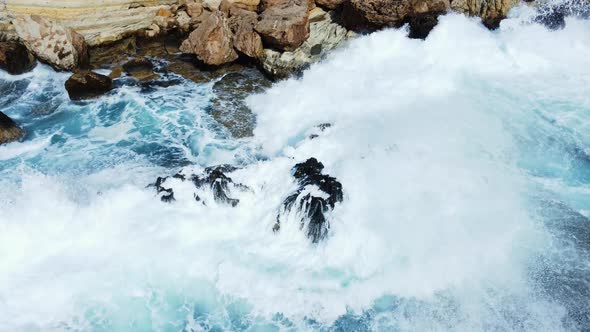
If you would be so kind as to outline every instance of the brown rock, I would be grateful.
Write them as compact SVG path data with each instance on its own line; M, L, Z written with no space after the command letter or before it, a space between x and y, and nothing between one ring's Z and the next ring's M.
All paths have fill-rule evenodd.
M5 113L0 112L0 144L3 144L19 140L21 138L24 136L24 131L10 118L4 114Z
M73 45L75 50L78 55L78 68L88 68L90 64L89 49L87 44L83 36L75 31L71 30L72 45Z
M451 4L451 8L456 11L462 13L473 16L478 16L482 18L482 22L489 28L497 28L501 20L505 18L508 12L520 2L519 0L453 0Z
M66 81L65 86L71 100L77 100L90 99L104 94L113 89L112 81L109 77L95 73L91 71L77 71Z
M202 14L203 10L203 6L201 3L197 2L191 2L186 4L186 10L187 14L191 17L197 17Z
M315 6L315 1L313 0L261 0L259 6L262 11L263 11L272 7L274 7L284 5L296 5L303 6L308 8L308 11L314 8Z
M336 9L342 5L346 0L315 0L316 4L322 7L324 7L332 10Z
M229 26L234 35L233 42L234 48L239 52L251 58L257 59L263 56L263 44L260 36L254 29L257 23L258 15L254 12L241 9L235 6L231 6L225 10L229 18L228 21ZM227 3L225 0L221 5L222 9Z
M24 45L16 42L0 42L0 69L7 71L10 75L20 75L33 69L36 65L36 61L34 57L27 49Z
M232 33L228 25L227 18L220 12L216 12L207 16L203 22L197 27L181 45L180 50L184 53L196 55L197 58L207 65L222 65L236 60L239 57L233 47L232 38Z
M164 17L169 18L167 17L172 17L173 15L172 11L166 8L161 8L157 11L156 16Z
M260 16L255 29L261 36L265 44L274 48L285 51L291 51L302 45L303 42L309 37L310 25L308 11L308 7L302 5L299 0L289 0L289 1L278 4L266 9Z
M154 67L153 63L145 57L136 57L123 64L123 68L126 73L137 79L141 81L148 81L153 80L159 78L159 76L153 72Z

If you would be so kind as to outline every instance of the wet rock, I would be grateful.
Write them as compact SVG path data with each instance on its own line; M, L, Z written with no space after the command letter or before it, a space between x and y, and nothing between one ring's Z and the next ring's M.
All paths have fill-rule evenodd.
M264 56L261 62L261 66L264 71L275 78L284 78L294 73L300 72L311 64L320 60L330 51L342 44L352 36L345 28L338 24L339 18L338 13L334 12L327 13L320 8L314 8L310 14L310 34L308 39L298 48L290 52L280 52L270 49L264 50Z
M232 37L233 35L228 25L227 18L220 12L216 12L208 15L204 20L189 36L182 44L180 49L183 53L190 54L194 54L199 60L208 65L222 65L236 60L239 57L233 47Z
M449 0L351 0L343 5L343 21L345 26L350 29L357 31L372 31L387 27L399 27L416 17L431 16L435 17L444 13L450 9L450 5ZM419 21L414 20L414 26L418 26ZM425 26L419 26L421 30L425 30ZM422 36L425 33L415 33Z
M245 103L245 99L252 94L262 92L272 84L268 79L257 70L253 68L247 68L242 70L228 73L214 84L213 89L215 96L212 102L212 114L214 119L228 129L233 138L241 138L253 136L253 132L256 120L255 116Z
M520 3L520 0L453 0L450 7L455 11L472 16L477 16L481 18L484 25L490 29L494 29L498 27L502 19L506 18L506 16L511 9Z
M281 217L291 213L297 213L297 216L301 218L301 228L306 230L307 236L314 244L327 237L330 226L326 214L334 209L336 204L343 201L343 195L342 184L335 178L322 174L324 165L315 158L311 158L305 162L295 165L293 169L293 176L297 181L300 188L287 197L284 201L277 217L277 222L273 229L275 232L280 230Z
M24 132L11 118L4 114L5 113L0 112L0 145L3 144L8 143L19 140L24 136Z
M165 177L158 177L155 183L151 184L147 187L154 187L156 191L159 196L161 201L166 203L170 203L176 200L174 196L174 192L172 188L167 188L163 186L166 181L169 178Z
M590 18L590 2L583 0L573 0L569 1L553 3L549 3L537 9L539 13L534 19L534 21L543 25L550 29L555 30L564 28L566 24L565 19L567 17L576 17L582 19L586 19Z
M289 0L269 7L260 14L258 22L255 29L260 34L265 45L283 51L292 51L302 45L304 41L308 39L310 31L310 26L307 5L297 0Z
M24 45L16 42L0 42L0 69L7 71L10 75L19 75L32 70L36 65L36 61L34 57L27 49Z
M95 73L91 71L77 71L65 82L65 87L68 92L70 99L75 100L80 100L93 98L104 94L113 89L112 81L109 77Z
M136 78L141 81L148 81L157 79L160 77L153 72L154 64L150 60L145 57L137 57L132 59L127 62L122 66L126 73Z
M58 70L73 70L77 68L83 68L88 65L88 50L84 37L71 29L37 15L24 15L18 17L14 22L14 27L20 38L34 54L39 60L48 64Z

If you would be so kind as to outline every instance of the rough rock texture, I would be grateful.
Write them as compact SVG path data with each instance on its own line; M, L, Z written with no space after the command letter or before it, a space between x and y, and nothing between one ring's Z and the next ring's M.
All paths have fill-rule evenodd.
M27 49L24 45L16 42L0 42L0 69L4 70L13 75L18 75L32 70L36 65L36 61L34 57Z
M343 3L347 1L348 0L317 0L315 1L317 5L330 9L335 9L342 5Z
M34 14L41 15L66 27L72 28L84 36L88 44L92 46L122 39L137 31L145 29L151 25L157 11L164 5L171 5L179 0L55 0L3 0L6 6L6 15L11 16L18 16L24 14ZM3 25L0 16L0 34L13 35L13 27L9 24Z
M19 37L25 44L29 50L31 50L40 61L47 63L59 70L71 70L88 65L88 52L86 44L83 37L72 30L38 15L24 15L18 17L15 21L14 26Z
M261 58L264 53L262 40L259 34L254 29L257 23L258 15L254 12L233 7L228 10L229 22L229 26L234 35L233 40L233 45L236 50L242 54L255 59Z
M4 114L5 113L0 112L0 144L4 144L18 140L24 135L24 131L10 118Z
M301 229L306 228L307 237L315 244L327 236L330 225L326 214L335 208L336 204L343 201L343 192L342 185L336 178L321 174L324 168L323 164L314 158L310 158L306 162L298 164L293 167L293 176L297 181L299 188L285 199L277 217L277 222L273 229L275 232L280 231L281 217L295 212L300 219Z
M255 29L260 34L265 45L284 51L291 51L302 45L305 40L309 37L310 27L308 12L308 7L296 0L291 0L269 7L260 14L258 23Z
M109 77L95 73L91 71L77 71L65 82L65 87L71 100L80 100L93 98L101 95L111 90L113 87L112 81Z
M204 20L189 36L181 45L180 50L184 53L191 54L195 54L197 58L207 65L222 65L236 60L239 57L233 47L232 36L233 35L228 25L227 20L221 11L208 14Z
M337 14L333 12L328 13L319 8L315 8L310 14L310 36L300 47L291 52L280 52L270 49L264 50L264 57L261 61L262 67L264 71L273 76L279 78L283 78L288 76L293 73L304 69L311 64L320 60L328 52L337 47L348 39L352 34L337 23Z
M374 30L386 27L399 27L406 23L413 17L419 15L433 15L437 16L449 10L450 6L449 0L351 0L345 3L343 10L343 21L346 27L355 30Z
M483 23L489 28L495 28L499 26L501 20L505 18L510 9L511 9L521 2L518 0L453 0L451 4L451 8L456 11L462 13L473 16L477 16L481 17Z

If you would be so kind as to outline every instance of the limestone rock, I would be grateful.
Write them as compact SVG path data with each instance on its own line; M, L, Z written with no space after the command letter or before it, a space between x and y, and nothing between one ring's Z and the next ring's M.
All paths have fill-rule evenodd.
M229 26L234 35L233 42L234 48L239 52L251 58L256 59L263 57L263 44L260 35L254 30L257 23L258 16L255 12L244 10L236 7L232 7L228 10L229 22Z
M65 82L65 87L71 100L77 100L90 99L101 95L113 89L112 81L109 77L95 73L91 71L77 71Z
M341 6L346 0L315 0L316 4L323 7L330 9L335 9Z
M205 19L189 36L181 45L180 50L184 53L196 55L197 58L207 65L220 65L234 61L239 57L233 47L232 38L232 33L228 25L227 18L220 12L216 12L208 15Z
M304 69L311 64L318 61L328 52L339 46L349 38L350 33L344 28L335 22L339 20L335 12L328 13L316 7L311 13L310 36L301 46L293 51L281 53L271 49L266 49L262 63L262 67L266 72L275 77L281 78L286 77L293 73Z
M10 118L6 115L0 111L0 144L3 144L19 140L24 134L24 131Z
M18 75L32 70L36 65L36 61L34 57L27 49L24 45L16 42L0 42L0 69L4 70L13 75Z
M255 28L257 32L261 35L263 42L268 46L285 51L291 51L302 45L304 41L308 39L310 31L310 26L308 12L308 8L296 0L290 0L270 7L263 11Z
M452 9L458 12L473 16L478 16L482 18L482 22L489 28L497 28L501 20L505 18L508 12L520 2L520 0L453 0L451 6Z
M35 55L41 61L47 63L59 70L70 70L88 65L88 51L83 37L74 31L59 24L48 20L38 15L25 15L18 17L14 24L16 31L20 38L25 44Z

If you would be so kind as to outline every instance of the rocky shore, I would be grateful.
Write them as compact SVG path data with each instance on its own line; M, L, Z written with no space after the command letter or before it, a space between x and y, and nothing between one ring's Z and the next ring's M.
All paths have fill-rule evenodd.
M494 29L513 7L519 4L521 0L114 0L110 1L76 0L70 1L6 0L0 3L0 68L14 75L22 74L33 69L37 60L47 64L59 71L70 71L74 73L66 87L72 99L82 99L94 97L112 90L112 81L125 73L143 82L157 80L160 74L154 73L152 61L144 57L161 58L167 61L166 70L198 82L208 81L244 64L258 68L269 78L278 79L296 74L355 36L372 32L383 28L408 26L410 38L425 38L436 25L440 15L453 11L479 17L487 28ZM546 26L559 27L563 18L558 8L550 13ZM108 77L92 72L93 69L107 69L112 72ZM228 120L228 110L217 110L217 114L224 114L226 122L237 122L236 118ZM246 128L238 136L252 131ZM244 109L244 105L237 105L236 110Z

